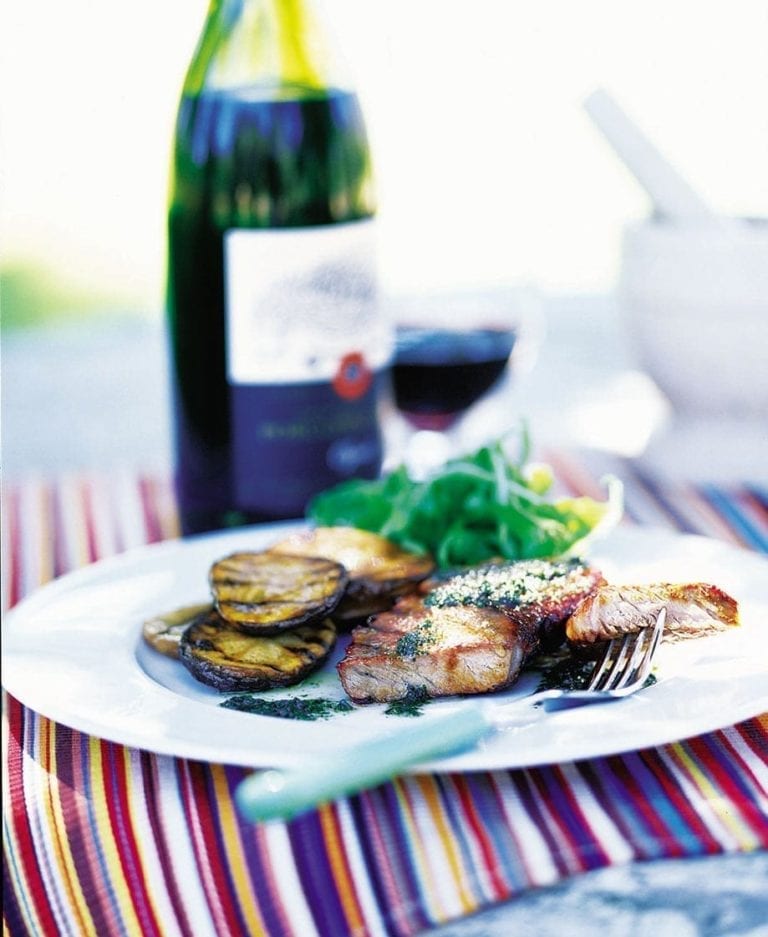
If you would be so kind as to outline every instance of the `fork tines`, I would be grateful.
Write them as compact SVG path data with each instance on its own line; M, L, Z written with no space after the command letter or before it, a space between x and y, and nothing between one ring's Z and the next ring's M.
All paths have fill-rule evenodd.
M601 659L596 663L587 690L592 691L629 691L645 681L650 671L651 663L662 634L666 618L666 608L662 608L655 624L613 639L607 645Z

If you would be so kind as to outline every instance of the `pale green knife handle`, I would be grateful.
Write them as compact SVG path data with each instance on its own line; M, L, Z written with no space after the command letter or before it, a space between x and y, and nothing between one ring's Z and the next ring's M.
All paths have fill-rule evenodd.
M236 803L243 817L255 821L279 818L288 819L323 803L376 785L421 762L450 755L469 748L490 731L491 725L480 706L471 706L434 718L420 718L418 723L404 727L400 726L385 736L379 736L324 758L309 758L306 765L295 769L269 769L252 774L239 785L236 792Z

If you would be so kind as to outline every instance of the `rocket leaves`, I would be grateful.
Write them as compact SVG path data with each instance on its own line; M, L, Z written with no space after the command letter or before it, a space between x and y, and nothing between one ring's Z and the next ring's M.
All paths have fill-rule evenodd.
M377 480L348 480L315 496L308 506L307 515L315 524L329 526L348 525L382 534L409 551L431 554L440 568L447 569L496 559L556 558L583 550L587 542L619 521L622 511L622 487L618 478L607 478L607 500L600 502L589 497L555 498L549 496L554 480L552 470L544 464L529 464L530 445L527 433L523 430L515 453L513 439L506 437L479 448L476 452L450 460L424 480L412 480L404 466Z

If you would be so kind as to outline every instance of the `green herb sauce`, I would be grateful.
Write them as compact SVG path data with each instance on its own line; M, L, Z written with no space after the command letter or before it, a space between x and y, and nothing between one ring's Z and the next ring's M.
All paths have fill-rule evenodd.
M385 710L385 714L390 715L410 717L415 717L421 715L423 707L428 704L431 700L427 692L424 688L411 686L408 690L407 694L403 699L395 701L389 704Z
M434 625L431 619L424 619L412 630L402 635L397 641L394 649L397 656L405 660L412 660L417 656L428 652L430 646L434 644L437 639L437 635L433 629Z
M558 689L566 691L586 689L593 672L595 665L594 661L569 656L561 659L551 658L546 658L534 663L531 669L541 670L541 677L535 692L551 689ZM653 685L656 681L656 677L651 673L644 684L644 688Z
M536 692L551 689L574 690L585 689L594 668L594 662L568 657L542 670L540 681L536 689Z
M338 713L352 712L355 708L348 700L335 700L324 698L306 698L264 699L248 694L240 694L228 698L220 704L223 708L278 718L311 721L319 719L326 719Z

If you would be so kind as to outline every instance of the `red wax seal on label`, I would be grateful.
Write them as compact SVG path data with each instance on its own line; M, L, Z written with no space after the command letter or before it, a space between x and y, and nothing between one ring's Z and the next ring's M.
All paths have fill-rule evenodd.
M346 355L341 359L337 372L332 381L332 385L336 393L344 399L353 400L362 396L370 388L373 377L372 372L368 367L362 354L358 352L353 352Z

